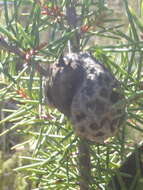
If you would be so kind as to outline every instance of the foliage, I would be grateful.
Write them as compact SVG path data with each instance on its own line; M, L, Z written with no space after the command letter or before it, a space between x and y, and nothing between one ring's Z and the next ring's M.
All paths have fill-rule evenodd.
M0 45L0 77L1 81L0 96L0 107L1 117L0 126L2 145L1 149L5 152L6 140L10 140L11 136L16 133L12 142L7 149L12 148L15 152L22 147L29 153L22 157L25 161L24 165L18 164L19 167L14 170L20 174L25 174L25 178L32 188L36 190L52 189L59 190L66 189L73 190L78 188L78 160L77 145L79 140L73 133L70 123L61 113L45 104L43 92L43 77L37 66L40 62L43 67L53 63L64 51L68 51L68 44L69 38L76 42L75 33L80 34L80 51L89 51L110 69L115 76L121 81L126 98L124 102L118 102L126 104L126 119L117 137L109 139L108 143L102 145L98 144L91 144L92 177L91 182L91 189L108 189L107 185L110 180L115 168L119 167L121 161L125 160L127 153L133 150L133 146L134 142L141 143L143 118L142 112L143 106L143 81L142 66L143 62L142 45L142 29L143 1L140 0L140 14L136 15L134 10L129 7L127 0L123 0L128 20L128 29L125 33L123 29L123 21L119 24L119 19L113 18L113 12L105 6L104 0L80 0L76 1L76 10L78 14L77 26L70 25L67 19L66 8L73 0L51 0L47 1L31 0L15 0L11 1L3 0L4 11L0 18L4 19L0 26L1 43L4 39L7 43L5 47ZM92 41L98 38L103 39L107 38L112 40L112 44L103 45ZM18 190L21 185L19 179ZM15 143L20 143L17 147ZM19 139L15 139L18 135ZM12 104L16 105L11 107Z

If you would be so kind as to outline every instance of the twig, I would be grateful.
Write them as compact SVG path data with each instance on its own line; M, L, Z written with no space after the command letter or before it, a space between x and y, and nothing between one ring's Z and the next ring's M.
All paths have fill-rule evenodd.
M21 50L20 50L15 46L11 46L6 42L2 36L0 36L0 49L2 49L6 51L8 51L17 55L23 58L24 58L24 55Z
M31 59L26 59L25 54L25 53L16 46L12 46L7 43L1 35L0 38L0 50L4 50L9 52L11 53L15 53L13 54L17 55L24 60L29 64L31 65L34 64L35 66L35 68L41 75L46 77L48 72L42 67L41 66L39 63L39 62L36 61L30 58Z
M90 153L89 148L90 150L90 146L86 140L80 139L78 147L79 157L79 171L80 181L79 179L80 190L89 190L89 186L91 177L91 168ZM76 31L77 25L77 21L78 21L75 7L76 1L77 0L68 0L66 6L66 15L68 24L70 28L75 29L75 33L72 40L71 38L70 40L71 48L73 52L79 52L80 50L80 34L77 29Z
M89 190L89 187L91 179L91 167L90 152L90 148L88 142L85 140L80 139L79 146L78 144L79 158L79 169L80 181L79 179L80 189L83 190Z
M71 47L73 52L79 52L80 50L80 35L77 29L77 22L78 22L75 6L76 6L75 3L76 5L76 0L68 0L66 4L66 16L68 24L71 29L75 29L75 32L73 38L71 39L70 40Z

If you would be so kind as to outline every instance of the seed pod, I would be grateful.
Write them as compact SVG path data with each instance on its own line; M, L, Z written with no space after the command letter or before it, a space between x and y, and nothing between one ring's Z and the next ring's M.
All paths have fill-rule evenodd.
M89 54L80 52L82 53L71 53L65 56L60 58L58 62L50 66L49 71L49 77L46 84L46 95L50 104L69 117L73 125L74 130L77 135L88 140L98 142L102 142L111 136L115 134L123 118L124 111L124 107L119 106L117 107L113 105L123 98L121 91L119 82L115 78L106 68Z

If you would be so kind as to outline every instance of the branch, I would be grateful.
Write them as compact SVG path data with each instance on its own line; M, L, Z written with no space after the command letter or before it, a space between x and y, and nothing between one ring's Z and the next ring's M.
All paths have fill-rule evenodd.
M91 167L90 152L90 147L87 141L85 140L80 139L79 146L78 145L79 157L79 170L80 178L79 182L80 186L80 190L89 190L89 187L91 179Z
M29 64L31 65L34 64L37 72L46 77L48 72L42 67L41 66L39 63L40 62L35 61L29 57L29 59L26 59L26 54L16 46L9 45L4 39L1 35L0 37L0 50L4 50L9 52L11 53L15 53L13 54L17 55L24 60Z
M18 46L11 46L6 42L2 36L0 36L0 51L2 49L11 53L13 53L19 56L24 59L24 52L23 54L21 50L18 50L20 49L16 47Z
M80 190L89 190L89 186L91 177L91 168L90 153L89 149L90 147L87 141L85 140L80 139L79 146L78 145L79 159L79 171L80 181L79 179ZM68 0L66 4L66 15L68 24L70 28L75 29L75 33L73 37L73 38L70 39L70 43L72 51L75 52L79 52L80 50L80 34L77 29L77 22L78 22L75 5L76 4L76 0Z
M78 21L75 7L76 5L76 0L69 0L68 2L67 0L66 7L66 16L68 24L71 29L75 29L75 33L73 37L73 38L70 39L71 48L73 52L79 52L80 50L80 35L78 31L77 30L77 23Z

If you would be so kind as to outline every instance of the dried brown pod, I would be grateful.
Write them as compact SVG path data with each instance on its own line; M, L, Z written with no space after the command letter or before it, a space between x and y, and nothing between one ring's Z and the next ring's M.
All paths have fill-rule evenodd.
M79 52L81 53L71 53L66 55L62 57L54 64L49 66L48 73L48 77L46 82L45 93L49 103L70 118L73 125L74 130L77 135L88 140L98 142L102 142L110 136L114 135L118 128L123 118L124 112L124 108L120 106L115 106L113 105L123 98L123 94L121 92L120 85L113 75L109 72L105 66L100 63L95 59L88 53Z

